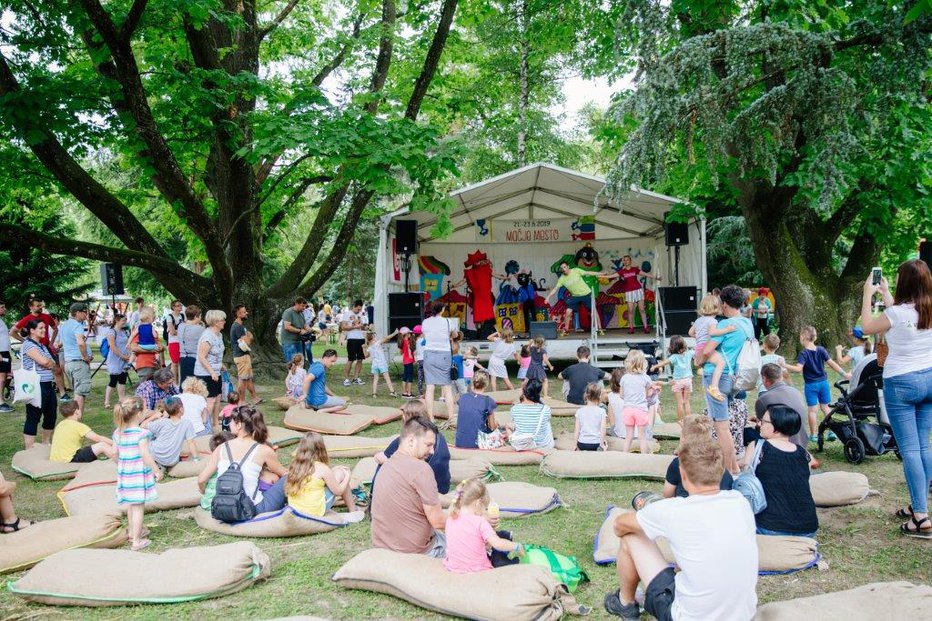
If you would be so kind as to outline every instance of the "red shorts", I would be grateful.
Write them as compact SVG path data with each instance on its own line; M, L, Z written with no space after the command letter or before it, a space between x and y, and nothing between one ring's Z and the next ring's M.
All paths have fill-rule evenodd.
M180 343L176 342L168 343L168 350L170 359L173 364L178 364L180 361Z

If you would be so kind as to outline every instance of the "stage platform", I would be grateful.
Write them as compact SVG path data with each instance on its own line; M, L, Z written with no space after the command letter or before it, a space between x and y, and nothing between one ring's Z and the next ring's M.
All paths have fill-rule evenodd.
M556 361L571 361L576 359L576 351L579 346L586 345L595 353L593 363L598 362L599 366L609 368L623 364L624 357L632 346L639 348L662 347L661 339L656 333L646 334L640 331L630 335L626 329L608 329L593 342L590 332L572 332L554 339L548 339L546 346L550 359ZM465 351L468 347L475 346L479 349L480 361L487 361L490 354L492 343L487 340L464 340L461 344L461 351ZM516 338L517 343L526 343L527 339Z

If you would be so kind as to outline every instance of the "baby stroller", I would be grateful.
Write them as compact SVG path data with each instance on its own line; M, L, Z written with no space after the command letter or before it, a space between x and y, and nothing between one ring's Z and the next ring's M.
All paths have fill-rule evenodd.
M823 451L824 435L830 429L842 441L845 457L850 463L859 464L866 455L882 455L891 450L901 459L894 435L884 406L883 393L882 368L877 364L876 353L864 357L852 371L851 380L842 380L835 383L835 387L841 392L841 398L831 405L831 409L818 428L818 451Z

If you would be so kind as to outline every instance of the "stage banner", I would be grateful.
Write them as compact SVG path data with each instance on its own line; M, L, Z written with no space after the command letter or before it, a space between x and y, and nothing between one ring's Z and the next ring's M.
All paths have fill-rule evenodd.
M429 295L430 300L433 300L439 297L443 294L443 280L445 276L444 274L421 273L420 284L421 290Z
M585 229L586 239L595 239L594 224L589 217L583 216L577 219L569 218L520 219L495 219L489 224L485 221L486 225L482 241L489 242L521 245L545 242L570 242L580 239L580 233Z

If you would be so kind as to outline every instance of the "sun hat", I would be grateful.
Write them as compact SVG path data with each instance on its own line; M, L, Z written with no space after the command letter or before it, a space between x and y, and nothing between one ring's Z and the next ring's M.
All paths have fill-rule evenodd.
M418 335L422 334L422 329L421 325L416 325L413 329L414 334Z
M402 334L407 334L411 332L411 330L407 327L402 327L399 329L399 333Z
M853 336L858 339L863 339L864 337L863 331L861 327L860 326L856 326L852 328L851 332L852 336Z

